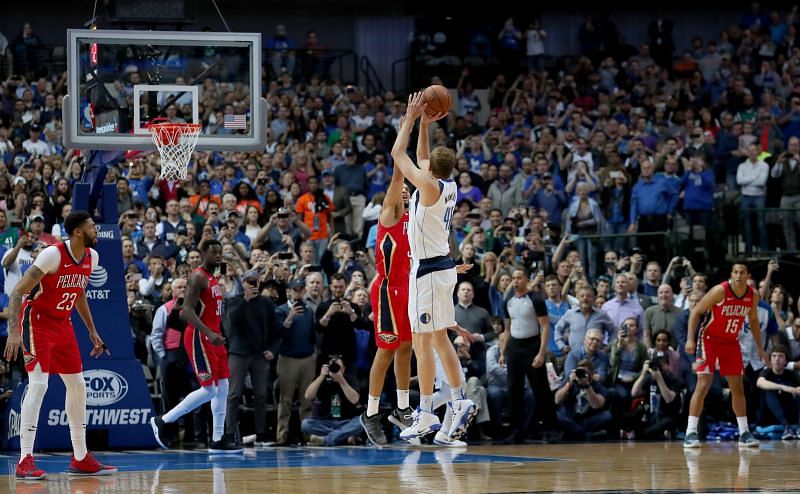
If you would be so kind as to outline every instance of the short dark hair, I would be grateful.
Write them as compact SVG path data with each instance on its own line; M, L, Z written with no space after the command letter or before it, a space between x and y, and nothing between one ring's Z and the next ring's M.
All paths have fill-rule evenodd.
M780 353L784 354L784 356L788 358L790 354L789 348L783 345L775 345L770 352L770 355L774 353Z
M590 359L582 359L576 364L576 368L583 368L587 369L590 373L594 373L595 369L595 365L593 363Z
M545 284L552 281L555 281L561 284L560 281L556 275L552 274L549 275L544 278L544 282Z
M670 340L671 342L672 337L671 333L666 329L665 328L661 328L657 330L652 334L652 345L655 346L655 343L657 339L660 334L666 334ZM638 319L637 321L637 326L638 324Z
M222 245L220 241L215 239L207 239L199 245L199 247L201 254L206 254L210 248L214 246L218 246L222 249Z
M735 265L740 265L745 267L749 274L749 266L745 260L743 259L736 259L732 262L731 267L731 271Z
M74 230L78 227L84 222L91 219L91 215L85 211L75 211L70 213L65 220L64 225L66 231L69 236L72 236Z
M347 282L345 276L341 273L336 272L338 273L333 273L329 278L329 284L336 280L340 280L345 281L346 284Z

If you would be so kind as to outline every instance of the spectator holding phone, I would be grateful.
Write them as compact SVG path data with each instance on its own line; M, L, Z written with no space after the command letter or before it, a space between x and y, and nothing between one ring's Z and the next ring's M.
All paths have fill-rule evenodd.
M319 186L319 178L311 175L308 179L308 192L299 197L294 209L307 227L312 231L309 240L314 246L316 254L315 257L315 263L319 262L326 249L329 236L329 227L332 231L333 213L333 203L330 199Z
M267 443L267 393L269 386L270 367L277 353L276 342L276 318L275 307L270 299L259 294L258 287L260 273L256 270L248 270L242 275L243 293L229 301L226 315L230 324L226 333L230 344L228 353L231 373L229 390L227 400L226 428L229 433L239 430L239 408L247 374L250 374L253 386L255 409L255 428L257 445Z
M315 331L316 319L313 312L306 307L303 301L305 293L305 283L300 279L295 278L289 285L287 292L289 300L276 309L277 329L277 336L280 340L278 351L277 374L280 393L277 419L276 446L287 446L289 439L289 424L295 392L299 392L299 416L301 421L312 415L311 400L306 399L304 393L315 377L315 365L314 354L316 350L316 335Z
M278 209L277 213L271 216L268 222L259 232L253 245L267 250L270 255L280 252L292 251L305 239L309 238L312 233L308 226L286 208L283 207Z
M2 265L5 270L5 282L4 289L5 293L10 294L12 290L21 279L25 269L33 264L34 257L33 252L35 241L27 232L22 231L13 248L7 250L2 257Z

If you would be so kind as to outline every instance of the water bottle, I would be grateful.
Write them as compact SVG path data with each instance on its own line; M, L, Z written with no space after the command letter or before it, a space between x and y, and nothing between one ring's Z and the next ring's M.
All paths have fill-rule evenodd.
M660 401L660 396L658 392L657 385L655 384L651 384L650 389L650 408L652 417L656 417L659 415Z
M333 395L331 402L331 417L337 419L341 418L341 404L340 399L338 393Z

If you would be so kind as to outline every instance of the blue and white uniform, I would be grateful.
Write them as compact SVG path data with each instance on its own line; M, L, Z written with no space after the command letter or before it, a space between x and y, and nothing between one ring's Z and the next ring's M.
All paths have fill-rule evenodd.
M452 217L456 206L457 184L451 179L438 179L440 196L433 205L425 207L421 204L419 191L415 191L410 200L409 223L408 234L411 252L411 270L409 284L409 317L413 333L431 332L456 326L454 310L453 295L457 279L455 264L450 255L449 237Z

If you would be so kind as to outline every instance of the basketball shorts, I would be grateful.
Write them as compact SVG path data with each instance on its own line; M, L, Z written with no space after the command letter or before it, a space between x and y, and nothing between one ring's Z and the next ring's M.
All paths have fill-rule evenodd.
M412 333L427 333L456 326L453 296L457 278L454 261L448 256L441 256L436 258L422 260L415 263L411 270L409 285L409 305L408 312Z
M82 361L74 330L69 318L53 318L38 310L30 302L24 302L21 309L19 326L23 347L23 355L26 371L32 372L38 364L43 372L58 374L73 374L82 372Z
M207 386L215 384L220 380L230 377L227 352L224 345L213 345L202 332L192 327L187 327L184 333L184 346L198 381L201 386Z
M718 370L722 376L741 376L744 372L742 356L739 342L736 340L729 342L705 336L699 339L696 355L695 371L699 374L713 374L715 370Z
M389 285L389 280L382 277L376 277L370 288L370 300L373 312L376 347L388 350L396 350L401 342L411 341L411 329L408 314L408 285L401 286L397 285Z

